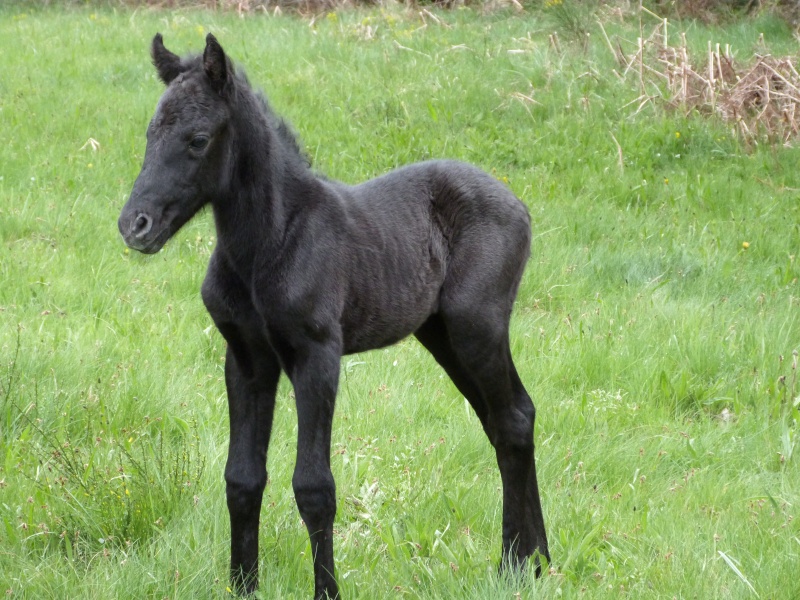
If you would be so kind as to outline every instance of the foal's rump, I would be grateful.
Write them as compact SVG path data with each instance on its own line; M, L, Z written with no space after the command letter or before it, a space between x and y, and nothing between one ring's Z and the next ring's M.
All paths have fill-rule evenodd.
M436 169L436 189L432 200L433 214L440 219L442 229L449 241L449 259L440 301L450 313L470 313L479 310L507 323L530 250L531 226L527 208L505 185L490 175L471 165L446 161L432 164Z
M510 312L530 247L530 221L526 208L506 186L476 167L452 161L430 161L405 167L346 190L347 238L353 266L343 320L349 352L390 344L415 331L431 314L439 312L443 302L455 311L460 303L504 315Z

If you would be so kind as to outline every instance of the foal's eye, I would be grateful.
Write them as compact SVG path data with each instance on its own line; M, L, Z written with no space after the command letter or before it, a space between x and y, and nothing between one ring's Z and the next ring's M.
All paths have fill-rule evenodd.
M203 150L207 146L209 142L209 137L202 135L200 135L193 138L190 142L190 147L195 150Z

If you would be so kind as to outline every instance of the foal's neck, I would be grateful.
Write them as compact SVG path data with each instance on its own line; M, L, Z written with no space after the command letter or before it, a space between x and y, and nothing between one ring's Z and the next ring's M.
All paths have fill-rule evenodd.
M298 200L308 196L316 180L310 170L296 154L296 148L291 148L278 132L274 117L259 106L255 110L252 103L260 101L249 93L247 110L243 110L232 123L233 145L229 193L212 204L219 243L234 267L245 280L251 280L254 261L267 259L278 255L286 237L287 219L297 208Z

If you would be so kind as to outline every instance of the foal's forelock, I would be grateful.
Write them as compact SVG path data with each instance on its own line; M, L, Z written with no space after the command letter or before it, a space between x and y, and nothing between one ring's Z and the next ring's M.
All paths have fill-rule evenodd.
M151 123L152 127L156 130L172 126L182 119L189 124L203 117L209 111L213 109L213 102L214 98L210 96L210 90L206 90L198 76L194 77L182 74L172 82L167 90L159 100Z

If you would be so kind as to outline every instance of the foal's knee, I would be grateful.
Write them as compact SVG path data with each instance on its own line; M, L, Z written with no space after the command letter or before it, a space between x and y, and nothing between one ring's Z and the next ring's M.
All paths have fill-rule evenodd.
M263 494L266 485L267 477L266 472L255 476L244 477L239 474L226 472L226 491L227 503L229 510L232 514L246 514L260 510Z

